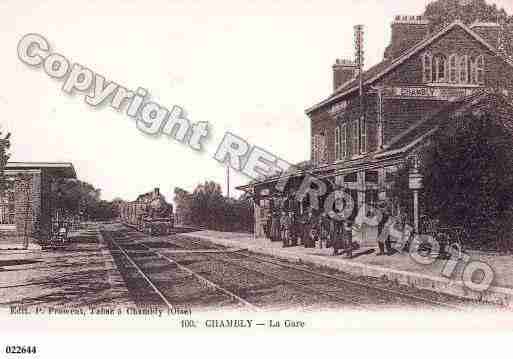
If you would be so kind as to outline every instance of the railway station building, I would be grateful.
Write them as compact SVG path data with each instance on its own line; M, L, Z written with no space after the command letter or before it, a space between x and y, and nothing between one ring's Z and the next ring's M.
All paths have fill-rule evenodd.
M30 237L32 242L36 241L38 236L43 236L50 231L53 198L52 183L59 178L67 178L72 179L76 178L76 173L72 163L56 162L8 162L4 169L6 180L6 187L4 192L0 197L0 242L2 246L19 244L22 237Z
M255 201L255 234L263 237L265 225L273 208L279 207L288 196L298 190L305 176L309 175L326 182L328 189L335 186L350 194L355 204L354 216L361 207L391 197L390 191L394 175L407 162L419 163L423 149L437 133L440 121L449 121L463 112L498 106L506 120L512 120L513 78L513 61L505 52L501 43L501 25L493 23L476 23L469 25L456 21L433 31L427 19L419 16L396 16L391 25L392 30L391 41L384 54L383 60L362 73L363 89L361 99L357 66L352 60L338 58L333 65L333 91L323 100L305 110L310 121L311 157L287 174L285 191L275 190L283 174L273 174L238 188L251 194ZM376 233L362 231L360 241L375 240ZM301 214L309 204L302 201L293 209Z

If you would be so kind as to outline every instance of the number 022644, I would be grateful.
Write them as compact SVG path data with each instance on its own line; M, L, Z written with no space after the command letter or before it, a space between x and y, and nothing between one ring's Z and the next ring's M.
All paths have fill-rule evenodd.
M36 346L34 345L8 345L6 346L5 347L5 354L36 354L37 350Z

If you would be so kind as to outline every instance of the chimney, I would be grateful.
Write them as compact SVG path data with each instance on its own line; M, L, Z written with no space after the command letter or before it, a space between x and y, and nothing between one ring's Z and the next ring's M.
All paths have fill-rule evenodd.
M154 195L157 196L159 195L159 189L157 186L154 190Z
M470 29L476 33L492 46L497 49L499 46L499 40L501 29L501 25L497 23L489 22L476 22L470 26Z
M356 63L350 60L346 59L337 59L333 67L333 85L334 91L343 84L351 79L355 78L357 71L357 67Z
M411 16L397 15L391 25L392 30L391 43L385 53L385 59L395 59L424 39L429 33L429 20L422 16Z

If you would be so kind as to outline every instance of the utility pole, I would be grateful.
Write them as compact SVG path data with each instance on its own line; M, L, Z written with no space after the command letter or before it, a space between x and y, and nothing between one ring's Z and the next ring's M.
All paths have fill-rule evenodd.
M364 56L364 25L354 25L355 54L355 58L358 71L359 91L359 101L360 109L358 130L359 142L360 147L358 150L360 154L366 151L366 146L362 140L364 136L362 136L363 131L365 131L365 116L363 94L363 78ZM366 141L366 135L365 137L365 143Z
M228 165L226 165L226 176L227 194L227 198L230 198L230 166Z

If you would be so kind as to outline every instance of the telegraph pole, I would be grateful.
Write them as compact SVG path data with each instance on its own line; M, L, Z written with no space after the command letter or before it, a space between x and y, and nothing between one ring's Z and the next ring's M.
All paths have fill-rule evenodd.
M364 146L362 139L363 138L362 134L365 129L365 116L363 96L363 78L364 56L364 25L354 25L355 54L355 58L358 71L359 91L359 103L360 107L359 126L358 125L359 131L358 135L360 140L359 142L360 148L358 149L360 153L364 152L365 147ZM366 135L365 140L366 142Z
M227 198L230 198L230 166L228 165L226 165L226 176L227 194Z

